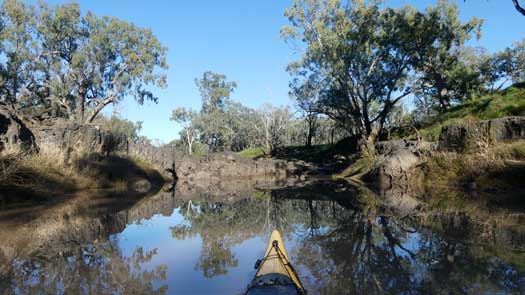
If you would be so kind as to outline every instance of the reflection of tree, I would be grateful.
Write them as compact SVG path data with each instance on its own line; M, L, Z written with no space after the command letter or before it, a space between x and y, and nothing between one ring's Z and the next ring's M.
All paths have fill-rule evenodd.
M142 248L137 248L131 257L124 257L115 239L111 241L88 246L75 247L76 253L64 254L59 257L47 258L43 256L25 261L17 261L13 264L13 268L7 277L0 280L0 287L6 287L6 293L25 294L39 294L44 291L48 294L166 294L167 288L165 284L158 288L154 287L154 283L160 283L166 280L166 265L161 265L154 270L144 270L143 266L151 261L152 257L156 254L156 250L144 252Z
M476 246L457 242L446 241L444 235L427 228L413 228L414 221L410 218L380 217L367 216L366 212L345 210L338 208L337 223L329 231L317 232L313 235L305 235L294 250L299 253L298 265L307 268L312 275L312 287L317 286L318 290L310 290L315 293L330 294L468 294L519 293L525 291L525 275L493 256L480 257L472 251Z
M195 268L203 271L204 276L208 278L227 273L227 269L238 265L238 260L230 249L235 245L257 234L260 234L262 227L253 226L264 220L264 212L257 209L265 203L261 201L250 202L246 200L230 204L213 202L203 202L195 203L189 202L182 207L187 207L185 217L189 224L182 224L171 227L173 237L177 239L185 239L196 235L200 235L202 242L202 246L200 258Z
M418 246L418 259L431 286L434 294L523 294L525 290L525 269L518 269L503 262L500 258L493 255L487 246L481 246L465 243L467 242L448 238L430 230L425 230L421 235Z
M408 262L410 255L406 256L398 253L398 244L401 239L391 229L382 227L380 224L387 221L376 220L367 216L362 212L346 210L339 208L338 221L335 227L325 233L306 238L300 241L298 252L301 253L298 262L309 269L318 283L319 288L318 292L325 294L377 294L384 293L407 294L416 293L409 275L404 267Z
M296 243L290 243L294 261L305 282L309 285L311 294L462 294L487 293L522 293L525 288L525 276L522 271L502 261L484 247L474 245L470 239L473 227L466 227L462 221L455 227L444 226L438 229L428 227L429 219L424 212L402 217L396 216L393 210L376 205L357 206L355 202L347 202L343 199L336 202L329 198L321 200L299 198L297 191L293 195L294 199L287 199L285 190L280 190L278 195L260 192L252 198L228 202L186 202L179 211L184 212L185 222L171 228L173 238L180 239L199 235L202 239L201 255L195 267L208 277L226 274L229 269L237 266L238 260L231 248L254 236L266 236L271 229L279 228L286 239L295 239ZM435 214L433 218L444 219L443 215Z
M258 197L251 199L245 199L232 203L206 202L188 202L181 207L187 222L171 227L172 236L177 239L183 239L199 235L202 240L202 246L200 258L195 268L203 271L204 276L209 278L227 273L228 268L236 267L239 261L232 252L231 248L254 236L264 236L274 228L279 228L284 233L292 232L292 224L309 217L305 212L307 203L302 200L296 201L277 200L260 191Z

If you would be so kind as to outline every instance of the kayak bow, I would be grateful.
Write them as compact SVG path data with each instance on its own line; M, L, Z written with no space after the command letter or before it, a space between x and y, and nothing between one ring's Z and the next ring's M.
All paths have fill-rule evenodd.
M279 294L285 295L292 294L306 294L306 291L302 285L296 272L291 263L285 248L279 231L274 230L271 235L263 260L258 260L255 266L258 269L254 278L248 288L246 295Z

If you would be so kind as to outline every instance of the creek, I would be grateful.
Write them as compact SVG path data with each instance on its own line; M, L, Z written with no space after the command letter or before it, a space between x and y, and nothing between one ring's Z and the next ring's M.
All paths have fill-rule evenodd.
M309 294L525 294L525 232L523 215L518 213L493 214L493 209L486 216L482 209L459 205L459 210L444 210L426 205L424 196L387 196L375 197L365 189L324 182L317 182L287 187L278 183L256 183L232 182L201 186L179 184L175 190L162 189L147 196L124 192L91 191L44 202L0 200L0 294L242 294L255 273L254 264L262 256L270 233L275 228L280 230L292 261ZM456 191L456 198L469 198Z

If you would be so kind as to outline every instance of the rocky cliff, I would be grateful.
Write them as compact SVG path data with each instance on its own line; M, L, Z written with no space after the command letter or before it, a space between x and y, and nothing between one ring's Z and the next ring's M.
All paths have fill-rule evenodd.
M100 128L96 125L87 124L83 125L68 121L55 121L46 125L34 126L31 128L35 136L36 144L40 147L56 147L68 153L74 152L83 153L97 153L105 155L118 152L127 154L129 150L128 138L122 134L115 134Z
M489 146L495 143L521 139L525 139L525 117L513 116L481 121L475 121L449 125L442 128L438 143L439 149L443 151L466 152L475 152L480 151Z
M421 141L404 141L400 140L394 141L378 142L375 147L377 154L374 169L365 176L365 180L379 185L380 189L407 189L420 175L417 168L436 152L445 153L478 153L498 143L525 139L525 117L512 116L488 120L467 122L443 126L438 143L432 143Z
M298 164L279 160L264 159L256 160L248 159L232 153L226 153L222 154L215 154L202 158L185 157L175 161L177 176L181 179L187 179L191 181L215 181L223 179L264 178L271 178L282 179L300 174L301 168Z

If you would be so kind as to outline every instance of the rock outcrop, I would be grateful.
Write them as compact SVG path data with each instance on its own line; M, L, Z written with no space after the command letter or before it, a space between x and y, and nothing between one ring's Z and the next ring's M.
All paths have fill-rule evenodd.
M266 159L254 160L248 159L232 153L227 153L223 154L214 154L203 158L185 157L175 161L176 172L179 179L194 181L216 181L222 179L239 179L256 177L263 178L284 178L295 175L300 168L293 164L285 161L277 160L270 160Z
M35 138L32 132L27 127L22 120L21 120L15 115L6 109L0 108L0 151L4 149L8 145L19 145L23 149L29 149L36 148L35 142Z
M57 148L67 153L97 153L105 155L119 152L124 153L128 153L129 149L127 136L120 134L114 134L95 125L81 125L73 122L65 121L56 121L49 125L37 126L32 128L35 135L37 145L40 147L51 148Z
M521 139L525 139L525 117L512 116L495 119L462 123L445 126L442 129L438 145L440 150L444 151L463 152L477 152L495 143Z
M388 142L379 142L376 146L376 150L378 154L375 167L372 171L365 176L365 179L378 185L380 190L392 190L399 189L405 192L417 174L416 168L421 162L422 155L432 148L429 143L420 143L413 141L390 141Z
M176 149L174 145L169 144L158 146L153 145L147 140L141 140L137 142L129 142L129 154L140 158L148 162L153 164L160 171L165 171L165 169L172 168L173 164L177 161L181 159L181 155Z

